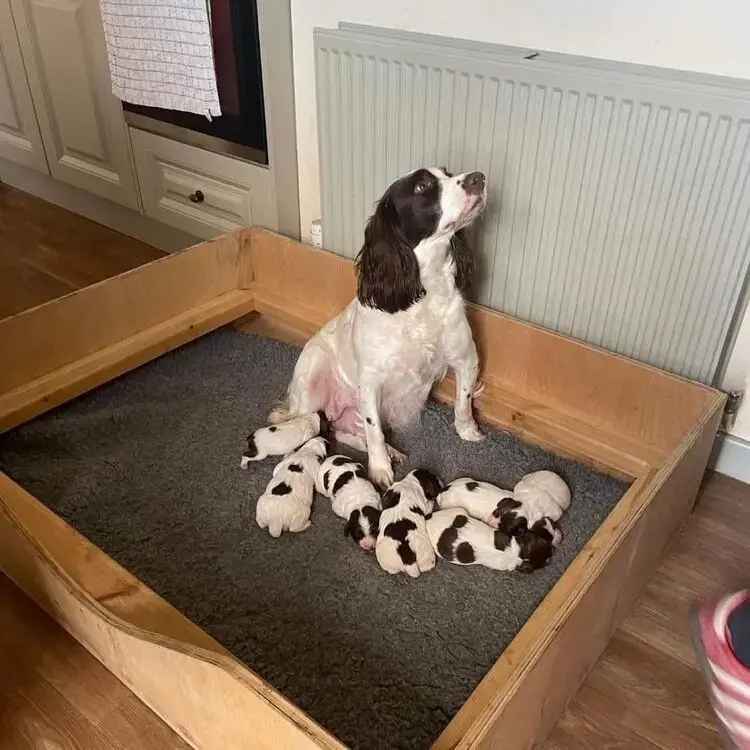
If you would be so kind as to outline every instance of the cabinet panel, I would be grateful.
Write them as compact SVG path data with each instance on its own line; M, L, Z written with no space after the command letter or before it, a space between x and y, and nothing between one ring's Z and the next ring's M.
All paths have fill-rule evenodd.
M0 157L8 159L45 173L49 173L42 142L11 11L9 0L0 0Z
M55 178L132 208L138 208L139 204L127 130L119 101L112 95L104 34L98 3L94 0L11 0L22 49L51 172Z
M256 225L276 230L277 224L272 178L269 169L190 146L135 129L130 129L145 214L198 237L208 239L244 226Z

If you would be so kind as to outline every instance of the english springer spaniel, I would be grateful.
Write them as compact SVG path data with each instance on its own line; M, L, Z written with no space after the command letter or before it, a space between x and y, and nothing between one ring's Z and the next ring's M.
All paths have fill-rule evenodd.
M272 477L265 491L256 502L256 521L259 527L267 529L272 537L279 537L284 530L295 533L304 531L311 526L310 518L314 492L314 483L319 467L327 455L328 443L324 437L314 437L281 462L274 468Z
M331 500L333 513L347 521L344 532L346 536L350 536L362 549L369 550L374 549L378 535L381 512L381 496L369 480L363 465L343 455L335 455L328 458L321 464L316 477L315 487L318 492Z
M530 572L545 566L559 542L549 518L537 523L532 529L514 536L502 530L496 530L479 520L469 516L465 510L456 507L437 511L426 521L426 530L434 550L439 557L451 563L462 565L480 565L500 571L511 571Z
M328 423L323 411L298 417L282 423L261 428L247 437L248 448L241 458L240 468L246 469L250 462L260 461L270 456L284 456L293 451L315 436L320 435L328 439Z
M268 416L273 424L323 409L332 424L336 440L368 453L370 477L384 489L394 481L391 459L398 460L401 455L385 442L383 428L405 425L419 414L435 382L442 379L449 368L456 374L455 428L464 440L477 441L483 438L471 412L478 371L478 359L465 308L463 293L470 287L474 261L463 231L480 214L486 203L485 176L480 172L453 175L441 168L419 169L399 179L386 190L367 224L362 248L356 260L357 296L342 313L328 322L305 346L298 360L284 400Z
M554 472L542 470L525 475L515 486L513 492L513 499L506 504L499 516L499 527L508 533L514 535L533 528L538 524L547 520L552 523L557 544L561 538L561 533L555 524L571 504L571 493L565 481Z
M513 498L513 492L502 489L490 483L478 481L470 478L459 478L446 485L438 498L437 504L440 509L459 508L464 510L472 517L478 519L496 529L500 527L500 518L506 511L521 506Z
M383 510L380 519L380 528L376 546L376 557L380 567L390 574L405 573L414 578L434 567L436 561L435 554L426 531L425 520L434 510L435 501L441 489L439 480L425 469L417 469L395 484L384 494L382 502Z

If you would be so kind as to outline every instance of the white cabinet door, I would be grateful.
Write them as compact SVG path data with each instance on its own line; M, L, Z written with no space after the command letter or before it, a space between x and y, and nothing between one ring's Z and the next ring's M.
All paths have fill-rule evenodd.
M111 91L106 47L98 0L10 0L51 174L57 179L131 208L139 208L138 194L128 135L119 101Z
M49 174L43 146L14 24L9 0L0 0L0 158L5 158Z

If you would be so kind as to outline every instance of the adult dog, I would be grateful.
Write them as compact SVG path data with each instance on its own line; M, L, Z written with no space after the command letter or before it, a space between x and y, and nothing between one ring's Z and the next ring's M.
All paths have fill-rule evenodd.
M422 169L404 176L390 186L380 200L365 229L364 243L356 260L357 296L342 313L331 320L306 344L299 358L285 399L268 416L272 424L324 409L338 441L368 453L369 473L374 482L384 488L393 482L391 459L398 460L401 455L385 442L383 428L405 425L419 414L435 382L442 379L450 367L456 374L455 428L462 439L478 442L483 437L472 415L472 402L478 371L478 359L462 296L472 279L473 259L462 232L480 213L486 204L485 176L480 172L453 175L441 168Z

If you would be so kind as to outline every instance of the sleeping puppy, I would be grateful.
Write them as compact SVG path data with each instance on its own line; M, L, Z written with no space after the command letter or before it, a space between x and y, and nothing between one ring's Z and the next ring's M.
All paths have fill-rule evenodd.
M437 555L446 561L461 565L480 565L497 570L529 572L546 566L557 544L553 531L553 526L549 519L538 521L533 528L514 537L501 530L493 529L481 521L471 517L461 507L436 511L426 522L426 529L431 543Z
M538 471L526 475L515 485L512 497L506 504L499 517L499 528L513 536L532 528L541 521L548 519L553 527L558 544L562 536L556 524L570 505L571 495L568 486L560 476L550 471Z
M411 472L403 479L393 484L383 497L379 533L376 546L376 557L381 567L390 574L405 573L414 578L434 567L436 561L435 554L426 531L425 520L434 510L435 501L441 489L439 480L429 472L422 468Z
M314 482L319 466L326 457L328 441L321 437L314 437L293 453L278 464L274 469L272 478L263 494L258 500L256 508L256 521L261 528L267 528L272 537L279 537L283 531L298 532L304 531L311 525L310 517L314 491Z
M328 458L321 464L316 477L315 487L318 492L331 500L333 512L338 516L347 520L344 532L346 536L350 536L364 550L374 550L378 535L381 512L381 497L368 478L367 472L361 464L343 455L335 455Z
M437 503L439 509L460 508L466 511L468 515L485 523L495 529L499 528L501 516L512 508L517 508L518 504L513 501L513 492L498 487L490 483L477 481L470 478L460 478L449 483L439 495Z
M250 462L260 461L269 456L283 456L295 450L312 438L318 435L328 438L328 422L323 411L294 418L282 423L261 428L247 437L248 447L241 460L240 467L245 470Z

